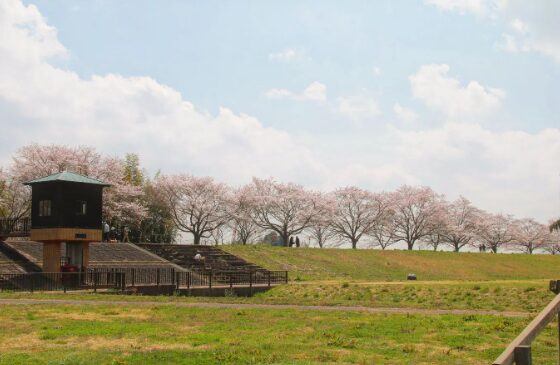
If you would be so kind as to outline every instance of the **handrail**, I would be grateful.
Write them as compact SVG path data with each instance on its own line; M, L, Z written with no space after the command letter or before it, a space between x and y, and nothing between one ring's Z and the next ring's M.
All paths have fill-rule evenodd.
M531 322L510 344L506 349L491 365L529 365L532 363L531 356L531 344L542 330L549 324L560 311L560 294L558 294L560 282L555 280L550 282L550 287L557 295ZM560 317L559 319L559 327L560 325Z

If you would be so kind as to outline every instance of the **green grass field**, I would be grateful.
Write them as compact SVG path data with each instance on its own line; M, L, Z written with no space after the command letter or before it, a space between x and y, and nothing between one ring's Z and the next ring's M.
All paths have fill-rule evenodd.
M405 280L407 273L416 273L420 280L455 280L470 281L532 279L549 279L560 278L560 255L492 254L419 251L392 251L306 248L291 249L264 245L229 245L220 247L229 252L272 270L289 270L292 279L303 280L327 280L331 279L350 280L383 281Z
M260 246L226 246L225 249L267 268L290 271L291 282L250 298L233 297L213 298L166 296L150 297L77 293L0 293L0 299L34 298L77 299L120 301L154 301L150 306L126 305L0 305L0 364L355 364L489 364L553 297L547 288L547 279L560 277L560 257L539 255L483 254L356 250L289 249ZM207 308L189 308L155 304L160 302L210 302L441 309L460 309L529 312L529 317L510 317L473 314L463 315L377 314L344 311L330 312L306 309L259 308L255 309ZM555 327L552 323L533 346L534 363L554 363L557 356ZM410 271L416 273L420 279L415 282L403 280Z
M490 363L502 350L510 339L526 325L529 319L492 316L450 316L389 315L301 310L180 308L165 306L139 307L126 307L111 305L79 306L68 305L32 305L28 306L2 306L0 313L0 364L268 364L473 364ZM553 350L556 343L554 328L550 326L533 347L536 363L553 363L556 354Z

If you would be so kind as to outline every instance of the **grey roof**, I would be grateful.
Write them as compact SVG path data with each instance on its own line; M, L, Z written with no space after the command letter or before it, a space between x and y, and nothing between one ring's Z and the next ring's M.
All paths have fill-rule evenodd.
M79 183L106 186L112 186L100 180L89 177L72 172L66 171L58 173L26 182L25 181L25 185L30 185L40 183L50 182L57 181L61 181Z

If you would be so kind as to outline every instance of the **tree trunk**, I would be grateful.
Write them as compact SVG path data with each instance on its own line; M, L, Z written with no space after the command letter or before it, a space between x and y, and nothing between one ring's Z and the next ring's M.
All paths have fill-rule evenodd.
M357 247L358 239L352 238L352 249L356 249Z
M199 234L195 233L193 233L194 241L194 245L200 245L200 242L201 238Z
M284 248L285 247L289 247L289 238L287 234L285 233L280 235L283 243Z
M407 242L408 250L413 250L414 244L414 242Z

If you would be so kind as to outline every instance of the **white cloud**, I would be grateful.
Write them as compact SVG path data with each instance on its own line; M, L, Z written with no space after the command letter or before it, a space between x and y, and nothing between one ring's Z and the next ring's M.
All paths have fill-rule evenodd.
M270 99L287 99L303 101L324 102L327 98L326 94L327 86L317 81L315 81L309 85L300 93L295 93L289 90L285 89L281 89L275 88L268 90L265 94L266 97Z
M423 131L402 131L395 128L392 140L394 147L392 155L397 156L403 170L416 177L423 183L431 185L437 190L453 195L462 194L470 198L481 207L495 212L504 211L521 216L528 215L536 217L544 222L549 218L558 214L558 168L556 157L560 155L560 129L546 129L534 134L518 131L492 132L477 124L469 123L447 123L441 128Z
M323 168L306 147L299 145L287 132L265 127L255 118L223 108L215 115L199 110L191 103L183 99L179 92L148 77L124 77L116 74L94 75L89 79L83 79L75 73L56 67L49 63L50 58L66 54L66 50L56 38L56 31L49 26L34 6L24 6L18 0L0 1L0 65L0 154L7 157L18 147L31 142L91 145L110 155L121 155L127 152L138 152L149 168L211 175L234 183L248 181L252 175L265 176L273 175L283 179L313 179L313 173L320 179ZM312 92L309 96L317 98L318 94Z
M504 0L425 0L426 3L434 6L443 11L456 12L461 14L472 13L478 15L486 15L493 10L499 7Z
M414 97L424 102L428 107L442 112L447 116L453 118L463 118L475 115L484 114L501 105L501 103L505 96L505 92L497 88L486 87L475 81L470 81L466 86L462 86L458 80L448 76L449 66L445 64L431 64L421 66L417 73L409 77Z
M303 95L302 96L304 100L317 101L325 101L326 99L326 86L323 84L319 82L316 81L311 84L303 91Z
M270 53L268 56L269 60L273 61L286 63L293 62L299 62L306 61L310 60L310 58L303 49L286 48L281 51L274 53Z
M379 77L381 75L382 71L380 67L374 66L372 70L372 72L374 76L375 77Z
M345 117L353 121L361 121L369 119L373 119L381 115L382 112L376 100L363 93L362 94L347 96L338 98L338 103L335 111Z
M470 13L483 18L502 19L510 28L503 37L500 48L512 52L536 52L552 58L555 62L560 63L560 23L558 14L560 14L560 1L543 1L539 2L523 0L426 0L427 4L433 5L441 10L460 13L461 14Z
M398 119L406 123L412 123L417 120L418 116L413 110L403 107L398 103L393 104L393 110Z
M278 89L275 88L268 90L265 94L266 97L270 99L275 99L290 98L294 97L293 93L286 89Z

